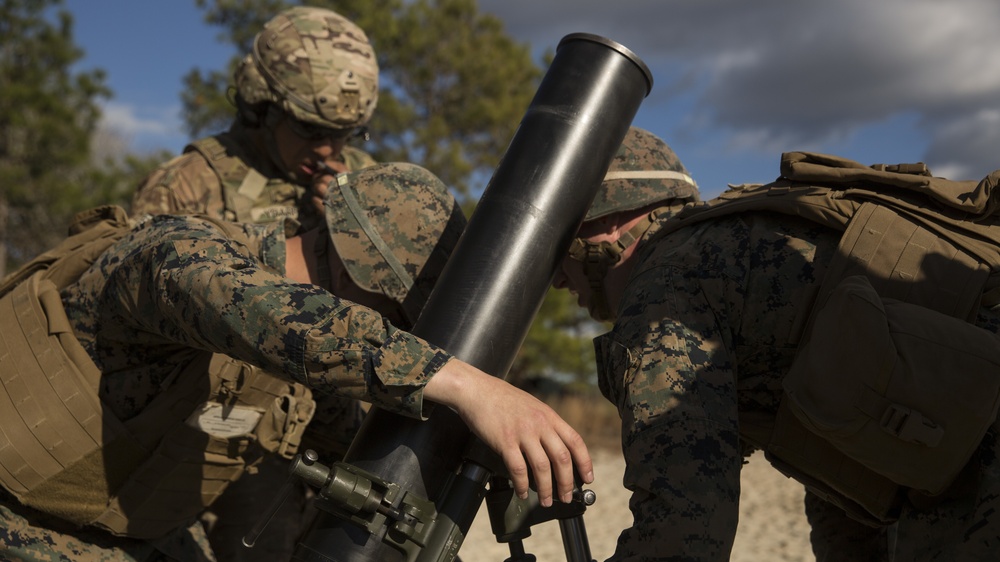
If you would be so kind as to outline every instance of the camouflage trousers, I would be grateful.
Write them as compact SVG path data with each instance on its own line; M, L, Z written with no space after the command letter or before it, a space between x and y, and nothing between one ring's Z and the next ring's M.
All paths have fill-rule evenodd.
M1000 557L1000 457L1000 422L996 422L986 436L966 470L947 495L953 496L934 505L918 506L908 503L904 505L899 521L884 528L872 528L851 520L838 508L813 496L806 497L806 513L812 527L811 542L818 562L949 562L953 561L992 562Z
M0 490L0 560L7 562L59 561L70 562L215 562L216 558L209 547L207 537L200 523L194 521L188 528L180 528L165 537L152 541L147 541L118 537L96 529L78 529L60 520L20 505L12 496Z

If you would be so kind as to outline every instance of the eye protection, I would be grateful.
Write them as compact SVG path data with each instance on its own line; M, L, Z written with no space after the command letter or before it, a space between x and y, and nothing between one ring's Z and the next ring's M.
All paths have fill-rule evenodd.
M312 141L316 141L328 139L334 141L345 140L355 135L358 129L354 128L349 128L341 129L326 127L297 120L291 116L286 114L286 122L293 133L297 136L305 140Z

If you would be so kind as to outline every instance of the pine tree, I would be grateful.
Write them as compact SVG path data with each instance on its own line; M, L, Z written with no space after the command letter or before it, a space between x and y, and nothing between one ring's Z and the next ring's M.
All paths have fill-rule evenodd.
M110 94L103 83L104 75L100 70L72 73L71 66L82 57L82 52L72 41L72 17L62 10L51 13L62 5L60 0L0 0L0 99L0 241L0 274L5 273L7 260L17 263L30 258L65 235L65 219L81 204L82 188L66 180L74 170L85 164L89 156L91 135L100 116L97 100Z
M369 125L372 140L360 146L381 161L411 161L430 169L464 198L463 205L468 211L493 171L537 89L542 72L531 59L530 47L512 40L497 17L478 13L475 0L327 0L307 3L328 8L352 20L366 31L379 59L381 88L377 108ZM507 378L513 383L531 385L539 378L573 383L578 387L592 388L595 370L590 335L597 327L565 291L550 291ZM182 98L188 131L194 138L226 129L236 113L226 96L239 55L224 69L193 69L186 77ZM273 15L297 3L274 0L198 0L208 23L221 27L220 39L232 43L240 54L250 52L254 35Z

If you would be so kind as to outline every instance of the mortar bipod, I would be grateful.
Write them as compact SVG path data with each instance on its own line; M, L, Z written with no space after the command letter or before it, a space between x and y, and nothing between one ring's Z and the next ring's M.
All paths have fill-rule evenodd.
M575 489L571 503L554 502L548 509L541 507L537 493L531 488L526 499L517 498L509 479L479 446L474 445L470 448L478 452L478 459L490 465L493 470L467 458L453 480L439 511L433 503L347 463L336 463L330 468L318 462L318 456L312 449L296 456L291 465L288 480L254 527L243 539L243 545L251 548L293 488L294 480L301 480L319 491L314 501L317 508L352 522L401 552L405 560L443 562L455 560L475 513L458 514L456 505L478 506L485 496L492 531L499 543L507 543L512 554L505 562L533 562L536 557L524 551L523 539L531 535L530 526L554 520L559 521L567 562L593 562L582 516L587 507L596 503L594 491ZM488 480L489 491L484 490Z
M492 530L498 542L508 544L511 554L504 562L535 562L535 556L525 552L523 540L531 535L531 526L558 519L567 562L593 562L583 519L586 508L596 502L596 494L590 490L574 490L572 503L563 503L556 501L548 508L541 507L537 494L533 489L529 489L528 499L518 499L507 477L497 476L490 480L490 488L486 495L486 503Z
M321 464L315 451L307 450L294 458L290 467L288 480L255 526L243 539L243 544L250 549L293 488L294 480L301 480L318 491L314 503L317 508L354 523L404 553L405 560L414 560L427 542L437 516L434 504L414 494L408 493L395 484L386 482L372 474L346 463L335 463L330 467Z

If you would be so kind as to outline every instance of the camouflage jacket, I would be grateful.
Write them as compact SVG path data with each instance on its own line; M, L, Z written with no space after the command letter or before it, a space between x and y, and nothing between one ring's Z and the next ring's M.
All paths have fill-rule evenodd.
M791 366L813 302L839 242L841 233L799 217L759 211L733 215L699 223L641 241L613 330L595 340L602 393L617 406L622 419L623 449L627 465L623 484L634 493L630 505L635 523L621 534L613 561L673 558L679 560L728 560L738 522L741 464L750 451L740 439L741 422L773 423L782 397L782 379ZM944 518L933 512L922 512L910 517L906 540L900 535L899 547L920 551L920 541L936 536ZM1000 333L1000 317L995 309L980 308L975 325ZM996 450L984 450L982 458L996 460ZM983 479L995 488L1000 482ZM997 474L996 466L983 474Z
M229 131L193 142L185 147L183 154L161 165L143 180L132 201L132 216L179 213L202 213L227 221L249 223L264 223L289 218L297 219L305 230L321 225L324 218L311 206L305 187L288 182L268 157L254 147L245 128L235 123ZM355 171L377 163L367 153L346 145L341 154L348 171Z
M423 385L451 357L441 350L388 324L377 312L338 298L318 286L292 283L278 272L284 272L284 231L279 224L242 226L252 242L251 248L235 243L210 222L196 217L163 215L144 221L100 257L78 282L63 289L61 297L78 339L103 373L100 391L117 417L125 421L136 414L155 396L177 367L206 352L221 352L311 387L319 395L334 394L357 399L412 417L421 417Z

